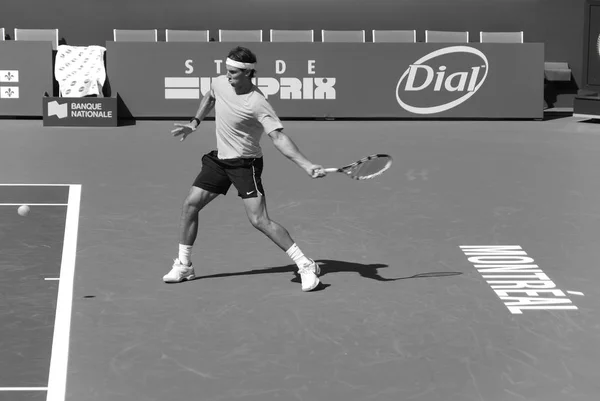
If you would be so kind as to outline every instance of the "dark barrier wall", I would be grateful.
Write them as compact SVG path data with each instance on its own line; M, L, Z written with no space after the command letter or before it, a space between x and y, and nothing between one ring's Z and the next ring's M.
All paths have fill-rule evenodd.
M417 41L424 41L424 30L469 30L473 42L478 40L479 30L502 31L525 30L525 42L545 42L545 61L565 61L570 64L576 82L580 84L582 69L583 9L584 0L167 0L61 0L57 1L19 0L4 2L0 16L0 27L5 27L10 34L14 28L59 28L61 36L71 45L104 45L106 40L112 40L112 28L131 29L159 28L159 40L164 40L164 29L211 29L211 36L217 38L217 29L264 29L266 34L269 29L315 29L318 42L321 29L367 29L367 41L371 40L370 29L417 29ZM567 106L572 105L572 96L555 104Z
M539 43L515 44L472 44L468 46L427 43L407 44L371 43L252 43L259 61L257 85L281 117L290 118L494 118L542 118L544 44ZM211 78L224 73L223 56L231 48L229 43L145 43L107 42L108 67L111 89L119 94L130 113L135 117L189 117L197 110L200 97L209 90ZM386 59L385 68L378 68L378 60Z

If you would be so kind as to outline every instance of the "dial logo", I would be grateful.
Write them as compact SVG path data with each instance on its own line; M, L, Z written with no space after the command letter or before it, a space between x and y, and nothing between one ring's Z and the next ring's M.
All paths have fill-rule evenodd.
M489 64L485 55L477 49L466 46L452 46L436 50L422 57L408 67L399 80L396 87L396 99L402 108L412 113L426 115L440 113L451 109L465 102L479 90L485 81L489 68Z

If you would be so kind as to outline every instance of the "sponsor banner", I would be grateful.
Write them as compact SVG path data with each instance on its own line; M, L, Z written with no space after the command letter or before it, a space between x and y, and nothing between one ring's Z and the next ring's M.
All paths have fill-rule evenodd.
M425 43L250 43L246 45L258 58L255 83L267 97L280 117L427 118L541 118L543 114L543 91L544 45L540 43L513 44L471 43L462 45ZM199 101L210 88L211 79L226 73L224 62L232 43L175 43L107 42L107 68L112 90L117 91L134 117L184 117L192 115L197 109Z
M467 101L478 92L486 80L490 65L487 58L482 51L468 46L449 46L431 52L409 65L398 82L396 89L396 97L399 105L404 109L412 113L420 115L430 115L439 114L452 109Z
M51 93L53 88L52 79L52 46L50 42L8 41L0 41L0 116L38 116L42 115L39 98L46 92Z
M118 122L117 115L117 97L105 98L73 98L43 97L43 126L117 126Z

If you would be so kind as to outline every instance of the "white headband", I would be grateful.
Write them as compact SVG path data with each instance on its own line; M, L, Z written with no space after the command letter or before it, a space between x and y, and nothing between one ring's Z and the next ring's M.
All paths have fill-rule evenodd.
M255 69L255 63L244 63L237 61L230 59L232 58L227 58L226 60L226 64L236 68L243 69Z

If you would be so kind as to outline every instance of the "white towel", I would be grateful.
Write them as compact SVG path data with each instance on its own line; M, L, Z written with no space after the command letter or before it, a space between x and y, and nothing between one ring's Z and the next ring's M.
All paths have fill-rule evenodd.
M104 64L104 55L106 48L99 46L77 46L59 45L55 65L55 77L59 84L60 92L60 97L70 97L77 98L92 95L103 97L102 88L106 79L106 72Z

